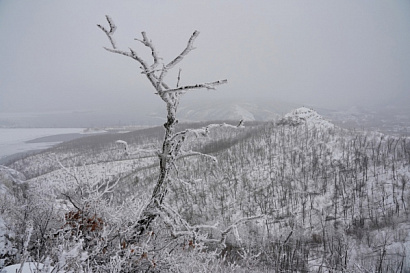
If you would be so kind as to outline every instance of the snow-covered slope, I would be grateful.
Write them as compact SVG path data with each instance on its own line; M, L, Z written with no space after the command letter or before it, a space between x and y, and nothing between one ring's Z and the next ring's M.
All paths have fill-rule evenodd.
M223 228L242 218L261 214L265 215L265 219L237 227L237 235L227 238L227 245L233 249L245 246L256 253L262 253L259 259L254 262L266 263L267 268L285 272L316 272L329 267L335 272L355 272L358 267L364 272L384 272L391 268L403 267L403 272L410 269L404 258L409 256L410 234L409 213L410 197L410 140L371 132L349 131L336 126L322 118L316 111L303 107L287 113L276 125L271 122L258 125L252 128L212 131L209 138L194 139L186 148L210 154L218 159L218 165L205 157L192 157L180 158L175 165L174 179L170 184L166 203L192 224L219 225ZM13 167L25 173L31 184L56 185L55 191L60 190L75 197L79 183L95 186L120 178L117 189L112 192L112 202L119 193L123 199L133 196L138 201L144 193L149 195L157 177L157 158L127 157L114 146L117 138L111 137L107 142L100 141L100 145L85 145L85 140L56 148L15 163ZM142 138L125 134L120 138L127 141L130 151L157 146L159 141L149 129ZM56 159L60 160L67 169L59 169ZM111 217L104 220L109 224ZM90 137L86 143L93 142Z
M26 180L26 177L21 173L20 172L10 168L0 165L0 194L5 193L7 189L10 189L13 185L23 183L21 182Z

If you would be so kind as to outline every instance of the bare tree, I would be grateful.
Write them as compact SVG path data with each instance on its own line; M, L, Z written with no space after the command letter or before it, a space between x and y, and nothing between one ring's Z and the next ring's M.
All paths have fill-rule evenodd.
M167 188L170 181L170 172L175 166L174 162L178 157L194 152L183 152L182 145L188 133L207 133L210 127L203 128L199 130L187 130L177 133L174 128L178 122L176 115L180 98L184 94L188 91L195 89L215 89L216 86L227 83L227 80L221 80L207 83L203 83L184 86L179 86L180 76L180 70L178 76L176 87L170 87L164 80L168 72L184 59L194 48L193 44L199 34L198 30L194 32L189 39L186 47L179 55L167 64L163 63L163 59L159 55L154 45L145 32L142 32L142 40L134 39L140 42L150 50L154 62L150 64L144 60L131 48L127 51L118 49L113 37L116 27L112 19L107 14L106 18L110 27L108 29L100 25L97 26L105 32L111 44L111 48L104 47L107 51L127 56L135 60L141 65L142 74L146 76L156 90L156 94L166 103L167 115L167 120L164 125L165 129L165 134L162 146L162 150L158 152L160 173L149 203L144 210L141 217L136 226L137 235L142 235L147 229L152 221L159 215L164 198L167 192Z

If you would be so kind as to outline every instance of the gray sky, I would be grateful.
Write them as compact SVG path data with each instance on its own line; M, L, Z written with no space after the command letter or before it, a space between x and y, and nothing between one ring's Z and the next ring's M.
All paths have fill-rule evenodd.
M141 38L141 31L147 31L166 63L175 57L185 46L188 39L195 29L201 32L195 43L196 47L178 67L182 67L182 84L188 84L212 81L227 78L230 84L219 87L217 91L196 91L188 95L189 99L238 97L244 99L251 97L262 97L330 108L382 103L399 97L410 102L410 0L360 0L271 0L261 1L227 0L185 1L169 0L132 1L80 0L61 1L51 0L0 0L0 112L21 111L91 110L100 109L112 110L138 108L161 105L145 77L140 74L139 65L129 58L107 52L102 47L110 45L105 35L95 24L107 25L104 14L110 14L118 28L115 37L119 47L123 49L131 47L149 60L150 52L133 38ZM170 85L176 84L176 75L171 73L167 79Z

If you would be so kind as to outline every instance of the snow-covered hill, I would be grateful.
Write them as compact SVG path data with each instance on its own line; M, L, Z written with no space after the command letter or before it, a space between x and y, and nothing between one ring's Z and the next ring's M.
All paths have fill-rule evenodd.
M403 137L394 137L379 133L351 131L335 126L311 109L303 107L289 112L275 123L269 122L242 128L215 127L207 138L194 137L186 145L186 149L210 154L218 160L217 164L208 157L182 157L176 162L165 203L192 225L219 226L222 230L243 218L264 214L264 219L236 226L234 234L228 237L223 251L226 261L234 261L245 268L251 264L254 271L271 269L288 272L353 272L357 271L382 272L409 270L410 240L409 210L410 204L410 139ZM62 144L43 153L14 162L9 167L25 174L34 188L31 203L24 199L16 199L17 204L2 204L6 208L12 205L13 211L7 209L8 220L13 215L22 216L27 209L41 210L41 215L49 215L61 219L73 216L81 206L93 209L91 220L99 218L112 230L121 230L119 237L126 235L129 219L138 219L138 204L150 195L158 172L157 154L152 153L160 144L163 128L151 128L127 134L98 136ZM165 215L164 222L158 221L155 231L156 237L144 239L151 249L167 249L166 245L169 241L161 241L170 226ZM190 237L183 241L175 245L175 250L165 252L174 255L189 247ZM18 234L25 234L16 217L12 224ZM127 155L115 142L119 139L128 143ZM209 228L205 232L208 239L218 235L216 229ZM61 223L49 228L53 235L61 228ZM41 206L36 205L40 197L45 200ZM54 244L54 239L46 239L47 243ZM154 260L159 256L146 255ZM42 226L36 226L33 230L41 230ZM104 240L117 240L105 236Z
M282 125L289 125L293 126L304 125L304 124L311 128L315 127L319 129L326 129L333 128L334 124L326 120L314 110L306 107L302 107L294 110L287 114L282 118L278 120L277 124Z

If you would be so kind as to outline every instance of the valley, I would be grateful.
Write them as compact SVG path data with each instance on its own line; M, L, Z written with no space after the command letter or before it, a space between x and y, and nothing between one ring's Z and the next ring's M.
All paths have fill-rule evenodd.
M86 137L62 143L44 151L12 162L1 169L1 215L5 223L0 241L10 246L0 254L3 263L10 263L21 252L28 221L33 224L32 237L28 243L41 250L38 260L52 257L55 265L63 258L55 254L59 247L68 252L78 248L78 239L83 240L81 247L70 259L79 260L83 254L95 261L116 257L124 267L129 259L136 261L141 268L154 270L148 261L155 261L157 268L203 268L217 272L301 272L405 272L410 269L410 233L409 214L410 142L407 136L395 136L373 131L347 129L334 124L311 109L302 107L272 121L245 121L245 127L227 126L209 126L210 122L180 123L177 131L193 130L184 145L184 150L189 152L179 158L172 170L168 194L164 202L164 211L152 227L152 234L142 241L122 245L122 242L131 242L130 229L149 199L158 175L158 151L164 134L162 126L147 128L120 134L111 133ZM95 229L83 229L74 237L61 234L60 228L79 212L87 212L89 219L101 219L101 225L94 221ZM110 268L115 265L112 261L95 266ZM50 238L48 234L60 234L60 240ZM117 243L111 244L102 243L101 238ZM227 230L225 241L218 243L224 235ZM96 254L104 248L107 254ZM145 255L147 259L136 259ZM222 121L214 124L226 124Z

